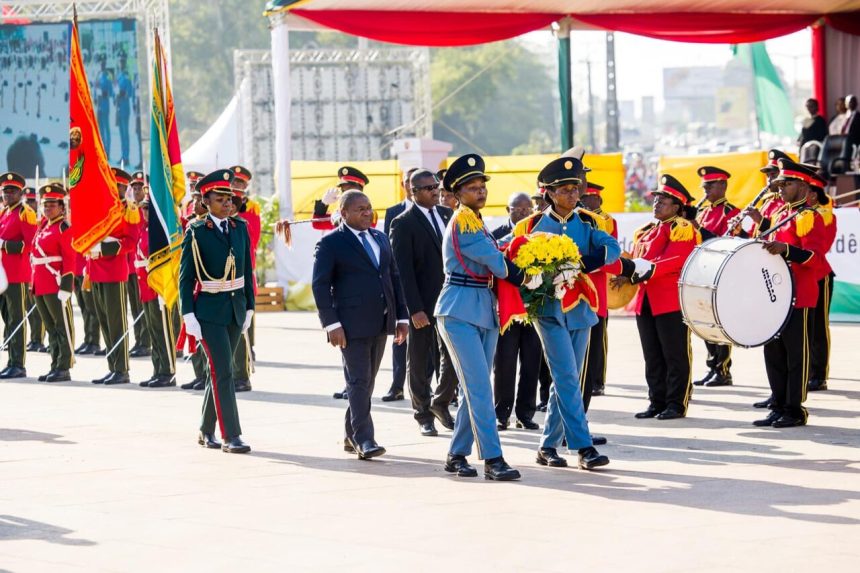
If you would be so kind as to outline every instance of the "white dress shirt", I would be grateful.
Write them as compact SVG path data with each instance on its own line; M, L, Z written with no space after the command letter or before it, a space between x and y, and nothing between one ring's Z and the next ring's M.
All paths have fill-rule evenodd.
M215 224L215 226L219 231L223 233L222 222L226 221L227 219L226 218L222 219L215 216L210 213L209 216L212 219Z
M433 207L432 215L430 209L421 206L415 203L415 207L419 208L425 216L432 227L434 226L432 219L436 219L436 226L439 230L440 234L444 235L444 233L446 226L444 222L436 209L436 206Z

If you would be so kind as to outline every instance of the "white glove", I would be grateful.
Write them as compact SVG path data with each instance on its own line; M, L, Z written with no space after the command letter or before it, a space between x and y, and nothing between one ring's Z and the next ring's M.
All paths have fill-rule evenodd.
M160 309L164 309L166 305L165 301L163 297L159 295L157 298L158 300L159 307Z
M650 262L642 258L636 258L632 260L635 266L634 274L637 276L643 276L652 270L653 264Z
M572 285L575 281L578 275L577 272L569 268L563 268L559 272L553 279L553 284L556 286L563 284Z
M2 249L5 243L5 240L0 239L0 249Z
M107 243L115 242L119 242L119 239L116 238L111 236L108 236L104 238L102 242Z
M340 223L342 216L340 211L336 211L331 214L330 220L331 219L332 226L338 226Z
M97 257L101 255L102 248L101 243L97 243L97 244L93 246L90 250L90 254L91 256L95 256Z
M340 189L336 188L329 188L326 192L321 199L322 203L328 206L333 204L337 201L340 194Z
M243 333L247 331L251 325L252 319L254 315L254 310L247 310L246 317L244 323L242 327L242 331Z
M183 315L183 319L185 324L186 329L186 333L194 337L199 340L202 340L202 330L200 324L196 318L195 314L191 313Z
M73 293L66 291L62 290L58 290L57 296L59 300L62 304L64 304L71 298L72 294Z
M530 290L534 290L540 287L543 283L543 278L542 274L538 274L531 276L529 280L524 283L524 286Z

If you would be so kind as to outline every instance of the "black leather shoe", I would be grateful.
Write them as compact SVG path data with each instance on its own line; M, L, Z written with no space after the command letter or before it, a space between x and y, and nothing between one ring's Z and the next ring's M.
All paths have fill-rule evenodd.
M802 426L806 425L806 420L793 416L789 414L783 414L780 418L773 422L772 426L775 428L784 428L791 427Z
M734 383L731 375L725 375L717 374L704 384L707 387L730 386Z
M106 385L112 385L125 384L130 383L130 378L128 372L124 373L112 373L103 383Z
M26 345L26 351L31 352L35 352L39 351L40 343L32 341Z
M521 475L519 471L510 467L501 456L500 457L485 460L484 471L484 476L486 480L503 481L509 481L521 479Z
M539 430L540 428L539 424L530 419L517 419L515 426L520 429L533 430Z
M91 380L92 384L103 384L105 381L107 379L114 373L110 372L104 376L103 377Z
M765 400L753 403L753 407L761 409L765 408L769 408L773 403L773 396L771 395Z
M149 388L176 387L175 377L174 375L164 375L156 377L149 384Z
M592 445L596 446L597 445L603 445L607 444L607 440L605 437L592 435L591 437L592 441Z
M685 417L685 413L677 407L673 406L669 406L655 417L659 420L669 420L681 418Z
M457 396L456 395L452 398L450 406L455 407L455 408L459 406L459 401Z
M547 410L547 402L541 402L537 405L536 410L542 412L546 412Z
M807 390L810 391L822 391L827 390L827 380L811 379L808 381Z
M592 390L592 397L597 396L601 396L605 395L605 387L606 386L603 385L596 387L595 386Z
M648 405L650 406L644 411L635 414L634 418L640 419L644 419L653 418L659 415L663 410L659 408L652 405Z
M389 391L382 397L382 401L385 402L399 401L404 400L404 394L402 390L389 389ZM346 394L346 392L343 393Z
M694 381L692 385L699 386L706 385L706 383L713 379L716 374L716 370L710 370L702 379Z
M509 425L510 424L509 419L499 419L497 422L497 430L500 431L504 431L508 429Z
M27 377L26 370L25 368L14 366L9 367L0 374L0 379L6 379L23 378Z
M92 345L85 343L79 346L74 352L77 355L86 355L94 353L95 349Z
M477 477L478 473L476 469L469 464L465 456L460 455L448 454L444 467L445 472L456 473L458 477Z
M434 425L432 421L428 422L419 424L420 432L422 436L429 437L433 437L438 436L438 432Z
M154 376L149 379L142 381L138 384L141 387L147 387L157 378Z
M455 421L446 406L432 406L431 404L429 410L444 428L449 430L453 430Z
M356 450L354 445L350 439L348 438L344 438L343 444L343 448L345 452L352 453L356 453Z
M45 381L50 383L71 381L70 371L66 370L56 370L48 374Z
M49 348L45 345L40 343L36 351L41 353L45 353L49 352Z
M782 414L775 411L771 411L766 418L758 420L752 422L753 426L762 427L772 426L774 422L781 418Z
M176 358L179 359L184 358L184 352L181 350L177 350L176 353Z
M143 357L147 357L151 356L151 350L144 347L140 347L133 349L128 353L131 358Z
M602 455L593 447L588 447L578 450L579 458L578 464L581 469L590 470L601 466L609 465L609 457Z
M223 452L236 454L247 453L251 451L251 447L242 441L240 436L236 436L225 440L221 447Z
M348 399L348 393L346 389L342 390L344 391L333 393L333 398L338 399Z
M385 448L381 447L374 440L368 440L359 445L357 452L359 459L365 460L384 455L386 452Z
M242 392L251 391L252 389L250 381L246 379L238 379L234 380L234 384L235 392Z
M222 444L215 439L211 433L206 433L200 432L198 435L198 445L211 449L218 449L222 448Z
M196 384L194 385L193 390L203 390L205 389L206 381L204 380L198 380Z
M184 390L190 390L194 389L195 385L201 380L199 379L195 379L188 383L186 383L181 385L180 388Z
M536 462L540 465L552 467L567 467L568 463L566 459L558 455L556 448L540 448L537 453Z
M48 376L54 373L54 370L50 370L47 374L38 376L37 381L41 382L45 382L47 380Z
M107 349L103 348L96 348L93 352L92 354L96 356L106 356L107 352Z

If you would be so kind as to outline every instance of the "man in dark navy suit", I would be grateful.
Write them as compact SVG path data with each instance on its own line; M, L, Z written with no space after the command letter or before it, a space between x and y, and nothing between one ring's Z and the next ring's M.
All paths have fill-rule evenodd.
M313 272L312 288L320 319L330 344L341 349L346 370L349 406L346 412L344 450L358 454L361 460L383 455L386 450L376 443L370 409L374 383L384 351L387 335L394 334L395 345L405 342L408 332L408 314L398 272L387 237L372 227L373 211L368 197L359 191L347 191L341 198L342 223L338 229L321 239L316 248Z

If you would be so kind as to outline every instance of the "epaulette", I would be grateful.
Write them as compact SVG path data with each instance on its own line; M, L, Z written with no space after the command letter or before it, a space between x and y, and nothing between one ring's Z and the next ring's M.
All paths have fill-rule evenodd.
M655 223L652 221L641 227L634 232L633 240L634 242L638 241L640 237L650 230L655 226Z
M20 219L24 222L31 225L35 225L37 222L37 215L35 211L26 204L23 203L21 204L22 208L20 214Z
M698 244L700 241L700 235L697 239L697 232L694 226L687 220L681 217L677 217L671 224L670 241L677 242L682 242L694 240L694 238Z
M723 206L724 215L728 215L731 211L735 210L737 208L735 206L728 202L726 202Z
M543 213L534 213L517 222L512 231L513 236L523 236L529 234L540 219Z
M60 231L61 233L66 231L71 228L71 226L67 221L63 220L60 224Z
M812 230L814 226L815 218L817 212L816 209L803 207L799 210L799 214L795 218L795 229L798 237L803 237L809 234Z
M126 205L124 216L126 222L132 225L136 225L140 223L141 219L140 213L138 207L135 205L130 203Z
M832 224L835 217L833 210L832 201L827 205L823 205L819 204L814 208L819 214L822 218L823 222L825 226L829 226Z
M230 217L230 219L236 222L240 222L247 225L247 221L243 218L237 215L234 215Z
M454 214L453 221L456 225L460 233L477 233L484 227L483 223L476 213L470 208L460 206Z
M615 232L616 222L614 218L608 213L603 212L605 213L599 214L603 220L603 224L605 228L604 231L611 235Z
M577 213L580 219L584 222L599 230L604 231L606 230L601 217L596 213L592 211L587 210L581 207L577 208Z
M204 225L207 220L207 218L206 217L202 217L194 220L190 222L187 228L190 229L194 228L198 228Z
M246 203L246 211L250 212L256 215L260 215L261 211L261 205L253 199L248 199Z

